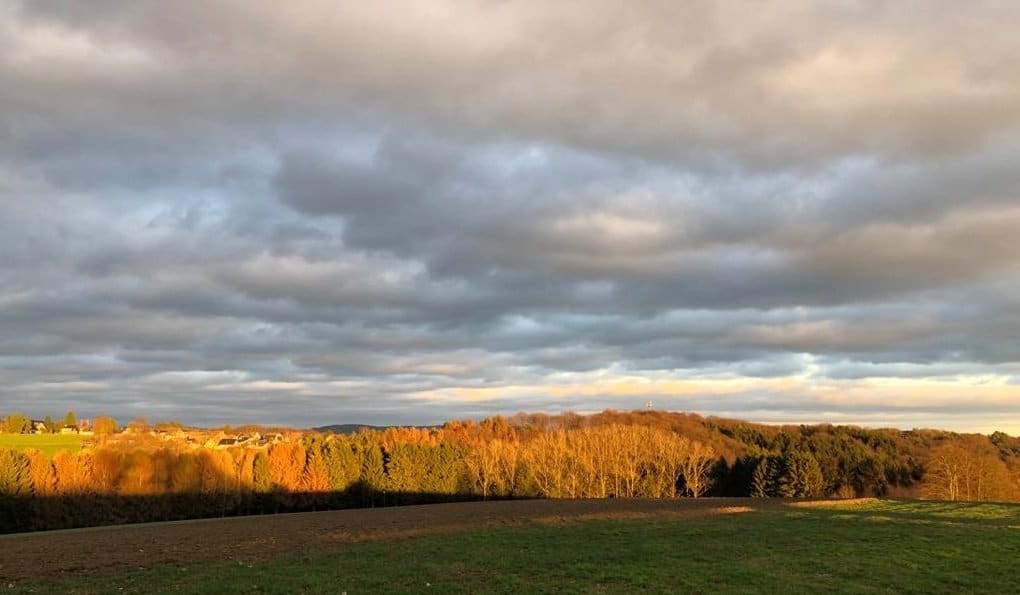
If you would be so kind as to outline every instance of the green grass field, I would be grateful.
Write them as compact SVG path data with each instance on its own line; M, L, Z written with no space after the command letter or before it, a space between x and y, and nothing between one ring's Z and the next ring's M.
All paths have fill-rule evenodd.
M23 450L27 448L34 448L51 457L58 452L65 449L74 452L81 448L82 438L76 434L43 434L39 435L33 434L13 434L1 433L0 438L0 448L6 448L18 450Z
M491 593L572 592L589 593L671 592L784 593L796 592L863 593L1014 592L1020 580L1020 505L877 501L851 507L782 507L746 513L699 517L586 522L558 525L533 524L521 527L341 546L332 551L307 552L263 564L238 563L156 567L150 569L23 584L15 589L30 592L77 592L314 593Z

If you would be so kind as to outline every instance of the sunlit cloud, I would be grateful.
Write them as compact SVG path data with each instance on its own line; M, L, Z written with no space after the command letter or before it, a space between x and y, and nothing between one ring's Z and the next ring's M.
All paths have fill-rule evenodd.
M722 1L621 7L620 3L413 3L400 9L368 3L343 8L315 0L271 7L188 1L134 6L0 1L0 403L36 416L62 412L177 418L194 423L422 423L516 412L658 407L780 423L835 422L902 427L1013 428L1020 417L1020 196L1020 77L1016 68L1018 7L982 3L963 14L918 13L915 7L782 0L765 4L749 19L746 3Z

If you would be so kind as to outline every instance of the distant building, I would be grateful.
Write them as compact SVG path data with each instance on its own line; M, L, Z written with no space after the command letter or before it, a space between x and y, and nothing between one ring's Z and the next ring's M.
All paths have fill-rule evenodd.
M221 438L215 446L215 447L220 449L232 447L238 445L238 440L234 438Z

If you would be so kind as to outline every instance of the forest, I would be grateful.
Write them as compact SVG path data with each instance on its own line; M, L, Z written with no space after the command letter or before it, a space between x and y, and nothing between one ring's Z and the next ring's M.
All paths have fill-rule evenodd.
M494 498L665 498L715 496L785 497L789 498L887 496L958 500L1020 501L1020 440L999 432L989 436L932 430L894 430L825 425L773 426L673 412L609 410L589 416L529 414L452 422L433 428L389 428L346 435L296 430L269 445L210 445L157 436L157 431L137 424L125 432L113 425L79 451L62 450L51 457L35 449L0 448L0 533L132 522ZM25 425L1 424L5 430Z

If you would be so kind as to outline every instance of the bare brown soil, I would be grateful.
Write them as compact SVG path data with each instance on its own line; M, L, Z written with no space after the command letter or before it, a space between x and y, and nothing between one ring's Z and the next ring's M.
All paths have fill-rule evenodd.
M361 541L404 538L422 535L524 525L530 523L565 523L599 519L622 519L745 513L776 504L760 500L726 498L722 499L674 500L541 500L477 502L303 513L150 524L0 536L0 579L6 584L40 576L70 575L102 570L113 571L169 564L234 561L255 562L289 554L313 551Z

